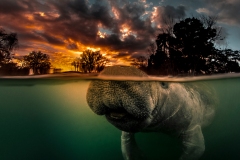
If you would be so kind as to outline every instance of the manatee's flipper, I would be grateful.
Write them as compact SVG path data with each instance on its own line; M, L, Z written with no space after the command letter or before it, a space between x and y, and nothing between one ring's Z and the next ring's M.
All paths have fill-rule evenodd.
M205 148L204 139L201 129L201 126L199 125L197 125L193 127L185 132L184 133L182 136L183 152L183 153L180 158L180 160L198 160L204 152Z
M140 150L137 145L134 137L134 133L130 133L122 131L121 142L121 146L122 152L124 159L125 160L146 160L146 156L145 158L143 154Z

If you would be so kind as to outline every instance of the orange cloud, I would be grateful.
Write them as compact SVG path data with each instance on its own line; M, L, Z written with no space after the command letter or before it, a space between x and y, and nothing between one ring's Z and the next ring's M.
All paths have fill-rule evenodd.
M62 1L57 2L53 1L23 0L25 1L19 0L14 1L10 0L0 0L0 23L2 27L10 31L17 32L19 40L19 48L16 52L17 55L25 55L34 50L41 50L42 52L50 55L54 67L67 69L71 68L70 62L85 50L88 49L99 50L110 59L110 64L131 64L130 59L137 54L146 54L146 49L150 43L154 40L158 30L151 22L151 12L153 12L155 17L159 16L160 13L156 10L146 10L146 6L148 2L144 0L131 3L107 0L93 2L80 0Z

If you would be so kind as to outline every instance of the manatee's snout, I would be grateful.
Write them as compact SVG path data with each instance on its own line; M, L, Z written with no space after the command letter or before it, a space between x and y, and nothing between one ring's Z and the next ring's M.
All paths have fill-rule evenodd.
M106 119L112 124L118 128L125 131L130 131L135 132L141 128L140 124L148 118L151 113L153 106L150 96L146 96L147 91L144 89L143 84L144 82L120 81L93 81L90 86L88 90L87 97L87 101L89 105L93 112L99 115L105 115Z
M155 107L156 103L156 93L154 92L152 83L148 82L138 81L129 81L99 80L95 80L90 83L87 93L87 102L93 112L99 115L105 115L108 121L115 126L121 130L130 132L134 132L140 130L144 121L150 117L152 112ZM147 75L143 72L133 67L127 67L114 66L106 68L102 71L100 75L109 76L127 76L146 77Z
M145 95L146 91L147 90L144 91L142 86L144 82L122 81L92 81L88 89L87 96L87 101L90 107L96 114L101 115L109 114L122 116L127 114L128 113L133 115L139 118L144 118L149 111L149 97Z

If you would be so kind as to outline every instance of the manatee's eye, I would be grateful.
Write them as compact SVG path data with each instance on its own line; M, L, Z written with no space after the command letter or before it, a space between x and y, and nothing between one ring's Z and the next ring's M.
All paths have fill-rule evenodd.
M168 83L164 82L160 82L160 84L162 87L163 88L168 88Z

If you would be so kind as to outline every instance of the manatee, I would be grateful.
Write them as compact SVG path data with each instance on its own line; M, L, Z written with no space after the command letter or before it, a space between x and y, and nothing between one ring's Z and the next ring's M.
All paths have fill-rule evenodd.
M181 140L183 151L179 159L184 160L198 160L204 152L205 148L204 139L202 132L202 127L206 126L211 123L214 116L216 103L216 97L214 91L208 86L203 83L198 83L194 85L193 83L183 83L152 81L128 81L106 80L95 80L90 83L86 96L87 102L92 111L98 115L105 115L106 119L113 125L122 131L121 140L121 147L123 156L125 160L146 159L140 151L133 135L138 132L160 132L176 136ZM124 66L112 66L104 69L99 76L122 76L147 77L148 75L137 68Z

